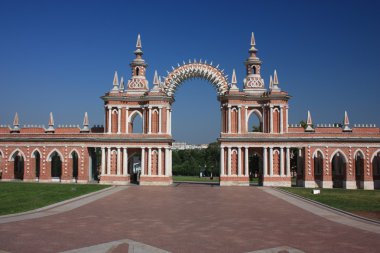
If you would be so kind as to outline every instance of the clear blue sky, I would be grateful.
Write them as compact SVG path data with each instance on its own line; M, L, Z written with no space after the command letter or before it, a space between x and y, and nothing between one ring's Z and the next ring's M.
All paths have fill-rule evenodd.
M16 110L19 114L21 124L47 124L50 110L54 113L56 124L82 124L84 111L88 111L91 124L103 124L103 106L100 97L112 87L113 72L117 70L127 80L130 75L129 63L133 59L137 33L141 33L145 61L149 64L147 76L151 84L155 68L162 76L174 65L190 58L200 58L217 63L231 76L232 68L236 69L240 88L245 74L243 61L247 58L251 31L255 32L256 41L263 64L262 73L267 85L270 74L277 68L281 88L293 96L290 102L290 123L297 123L306 117L307 109L311 111L315 123L333 123L342 121L344 110L348 111L351 123L375 123L380 126L379 100L380 90L380 1L152 1L12 1L0 0L0 124L11 124ZM175 140L196 143L207 143L217 139L220 129L220 112L214 88L205 81L192 80L184 83L175 95L176 101L173 108L173 133Z

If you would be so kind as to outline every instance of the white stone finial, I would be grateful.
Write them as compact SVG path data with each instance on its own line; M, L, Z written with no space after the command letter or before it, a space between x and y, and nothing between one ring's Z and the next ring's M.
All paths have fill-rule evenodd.
M18 114L16 111L13 122L13 126L18 128L19 126L19 119Z
M276 87L279 83L278 79L277 72L278 71L274 70L273 85L276 85Z
M272 75L270 75L270 79L269 88L272 89L273 87L273 80Z
M89 127L89 123L88 114L89 113L85 112L84 117L83 124L83 128L79 131L84 132L88 132L90 131Z
M314 128L312 126L312 120L310 111L308 110L307 122L307 126L305 130L306 131L311 132L309 131L314 131Z
M113 87L111 91L112 92L117 92L118 90L118 88L119 84L117 71L115 71L114 76L113 83Z
M53 114L54 113L50 112L49 120L49 124L48 122L49 127L52 126L54 126L54 123Z
M122 92L123 92L125 87L124 84L124 80L123 75L120 80L119 91Z
M160 82L158 75L157 70L155 70L153 82L153 85L152 92L159 92L160 90L160 86L159 88Z
M141 38L139 33L137 37L136 48L141 49L142 47Z
M256 44L255 43L254 32L252 32L251 37L251 44L250 44L253 48Z
M346 112L345 110L344 119L343 131L348 132L348 131L352 131L352 130L349 126L350 122L349 124L349 120L348 116L347 111Z
M237 80L236 76L235 69L233 69L232 76L231 84L232 83L233 84L237 84Z

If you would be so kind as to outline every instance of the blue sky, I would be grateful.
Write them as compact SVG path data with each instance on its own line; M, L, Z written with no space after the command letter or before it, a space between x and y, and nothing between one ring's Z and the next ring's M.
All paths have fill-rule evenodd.
M342 121L344 110L348 111L351 123L375 123L380 126L379 104L380 84L379 80L380 60L380 1L374 1L146 1L12 1L0 0L0 124L11 124L15 113L19 113L21 124L47 124L50 110L54 113L56 124L82 124L84 111L88 111L91 124L103 124L103 107L100 97L112 87L113 72L117 70L127 80L131 74L129 63L133 59L137 33L141 33L144 57L149 65L147 76L151 84L155 68L161 75L183 60L203 58L218 64L230 76L235 67L240 88L245 74L243 61L247 58L251 31L255 32L256 42L260 57L263 62L262 73L267 85L271 73L277 68L281 88L293 96L290 102L290 123L297 123L306 117L307 109L311 111L315 123L333 123ZM220 112L214 88L205 81L192 80L184 83L175 94L176 101L173 107L173 135L176 140L194 143L206 143L217 139L220 131Z

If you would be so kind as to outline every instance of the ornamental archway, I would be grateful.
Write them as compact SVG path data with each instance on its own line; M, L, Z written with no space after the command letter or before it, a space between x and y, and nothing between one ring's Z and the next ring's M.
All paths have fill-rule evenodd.
M185 81L189 79L198 78L206 80L212 84L216 88L218 95L223 95L227 92L229 87L227 77L222 70L218 68L219 65L215 66L206 63L198 62L194 61L194 63L189 62L175 68L171 71L165 79L162 86L163 91L169 96L173 96L178 86L179 86Z

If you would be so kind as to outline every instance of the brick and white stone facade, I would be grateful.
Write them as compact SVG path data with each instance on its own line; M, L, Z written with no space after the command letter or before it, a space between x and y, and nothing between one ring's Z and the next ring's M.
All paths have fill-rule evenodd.
M132 74L126 85L115 73L112 89L103 96L105 115L105 126L89 128L87 113L84 119L83 128L73 126L67 127L55 127L52 113L49 117L49 128L33 126L20 127L17 113L12 127L0 125L0 165L3 181L17 180L48 182L56 181L85 183L99 179L100 183L109 184L128 184L132 181L138 181L142 185L167 185L172 183L172 152L171 113L175 90L185 80L196 77L208 80L217 90L221 113L221 123L220 146L220 185L249 185L250 169L250 159L255 155L260 185L269 186L292 186L291 176L296 176L296 183L301 186L330 188L334 187L371 189L380 188L380 129L374 126L362 125L350 127L346 111L342 126L332 125L313 125L309 112L306 127L288 124L289 94L280 89L278 76L275 70L267 89L261 74L261 62L257 55L253 33L249 57L245 62L247 74L243 82L243 89L239 90L235 70L230 84L222 70L210 63L196 61L185 63L173 69L163 81L155 72L152 89L146 77L147 65L142 57L143 54L140 35L136 45L135 58L131 64ZM249 121L250 117L257 117L259 124L257 131L253 133ZM142 128L140 133L136 133L136 117L142 120Z

